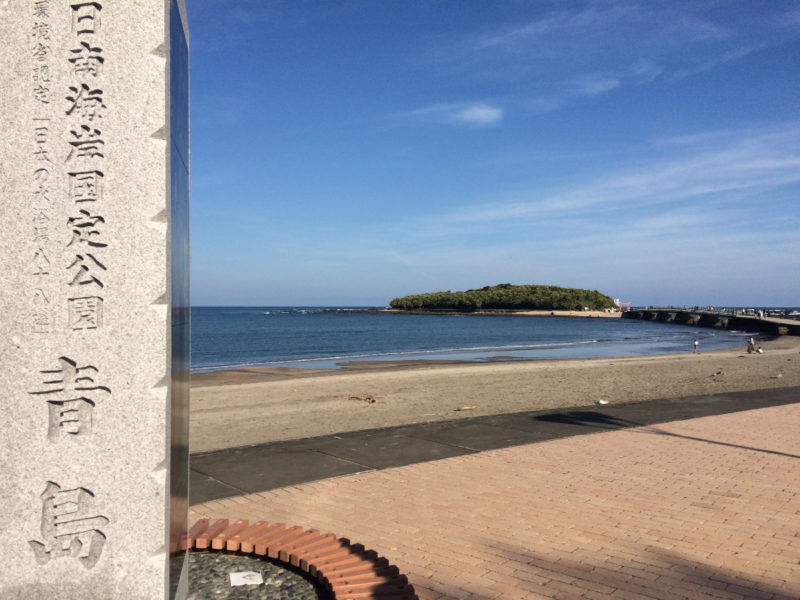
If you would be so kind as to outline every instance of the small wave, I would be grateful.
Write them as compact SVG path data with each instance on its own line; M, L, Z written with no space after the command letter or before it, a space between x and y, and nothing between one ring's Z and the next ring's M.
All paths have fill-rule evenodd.
M326 309L289 309L285 310L280 310L274 311L274 314L290 315L296 315L319 314L321 313L332 312ZM263 314L271 314L267 312Z
M592 339L559 343L555 342L539 344L523 344L496 346L476 346L452 348L430 349L421 349L402 351L348 354L267 361L262 361L220 365L205 365L191 368L191 373L199 373L213 371L276 366L280 367L306 363L363 360L391 360L396 357L400 361L403 357L416 356L429 356L468 353L488 353L561 349L591 344L601 343L603 340Z

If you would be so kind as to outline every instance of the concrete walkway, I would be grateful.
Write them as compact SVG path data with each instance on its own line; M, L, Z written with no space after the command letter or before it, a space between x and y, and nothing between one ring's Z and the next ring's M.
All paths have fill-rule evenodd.
M280 521L344 535L378 551L400 567L423 599L590 599L765 598L788 600L800 597L800 403L793 404L623 429L475 453L324 480L208 502L191 507L191 519L202 517Z
M737 392L644 402L515 413L348 432L332 435L193 454L191 458L190 499L194 503L283 487L343 475L416 463L518 445L630 427L655 424L789 403L800 401L800 388L777 388L747 392Z

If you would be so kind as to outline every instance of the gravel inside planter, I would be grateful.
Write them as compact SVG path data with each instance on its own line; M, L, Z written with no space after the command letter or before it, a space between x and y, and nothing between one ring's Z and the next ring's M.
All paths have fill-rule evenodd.
M228 599L233 600L331 600L331 596L314 580L300 570L268 558L232 552L192 551L189 556L189 592L186 600ZM256 585L231 586L230 574L247 571L261 573L264 583Z

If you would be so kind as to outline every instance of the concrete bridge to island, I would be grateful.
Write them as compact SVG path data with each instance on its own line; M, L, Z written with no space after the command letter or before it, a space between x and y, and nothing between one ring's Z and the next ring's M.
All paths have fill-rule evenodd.
M738 310L724 309L682 309L670 307L664 308L632 308L622 313L622 318L657 321L667 323L673 323L694 326L762 332L773 335L800 335L800 321L788 318L765 316L750 315Z

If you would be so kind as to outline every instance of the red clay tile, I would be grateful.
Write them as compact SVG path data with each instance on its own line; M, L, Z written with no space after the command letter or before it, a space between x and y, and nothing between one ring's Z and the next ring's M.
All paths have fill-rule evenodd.
M211 541L211 547L218 550L224 548L228 539L237 534L245 530L249 526L249 521L243 519L237 521L213 537Z
M320 533L316 530L306 531L300 529L293 535L283 537L283 538L270 544L267 548L267 555L269 558L278 559L281 551L287 552L291 548L298 542L308 538L309 533L315 537Z
M356 570L350 571L347 575L340 572L332 572L327 578L328 584L339 583L343 583L347 584L358 583L365 580L371 580L380 579L388 581L397 581L407 576L399 574L399 569L393 565L382 568L375 568L372 563L365 563L360 571Z
M309 569L312 563L317 565L330 562L333 560L337 561L354 559L358 559L358 553L365 551L362 545L359 549L346 546L332 549L310 555L301 560L301 568L308 571L313 575L316 574Z
M346 556L333 556L326 560L319 561L315 561L309 570L309 574L316 576L320 571L324 572L335 571L340 568L349 567L362 561L371 561L378 558L376 551L367 551L367 552Z
M211 538L222 532L229 526L229 519L220 519L208 527L205 532L197 536L195 540L195 547L199 549L205 549L209 547Z
M315 548L312 552L294 552L290 554L289 561L290 564L307 572L309 563L313 562L316 551L323 552L327 552L340 546L334 543L332 543L322 547Z
M248 536L250 537L241 540L240 551L247 553L252 553L256 543L260 542L262 539L266 539L286 529L285 523L276 523L271 525L254 535Z
M258 521L241 532L234 535L226 541L226 549L229 551L237 551L240 549L242 540L255 536L259 534L269 527L269 523L266 521Z
M289 553L288 562L294 566L299 567L299 562L301 557L305 557L313 553L322 551L326 549L334 548L342 546L346 544L336 538L334 534L329 534L299 545Z
M294 526L284 530L272 532L261 537L254 544L254 553L260 555L266 555L269 546L276 543L285 538L293 536L295 533L303 531L300 526Z
M300 568L305 571L310 571L311 564L317 564L323 561L328 560L333 557L350 557L357 551L363 551L363 545L356 551L353 547L346 545L342 545L338 547L332 547L323 549L318 552L310 553L300 559Z
M187 533L182 536L181 541L181 549L185 550L194 546L194 541L198 535L202 534L208 527L211 519L199 519Z
M349 595L355 593L381 592L404 593L408 592L408 584L404 583L394 583L377 580L376 581L364 582L352 585L342 584L335 585L330 588L336 595Z
M351 577L329 579L327 584L331 587L340 586L358 586L364 584L370 584L374 585L379 583L392 584L402 586L408 583L408 578L404 575L396 575L384 576L373 573L364 573L359 575Z
M283 562L289 562L289 557L292 552L303 546L320 540L322 536L318 530L313 529L305 532L296 539L290 542L284 541L276 550L278 553L276 557Z

